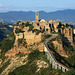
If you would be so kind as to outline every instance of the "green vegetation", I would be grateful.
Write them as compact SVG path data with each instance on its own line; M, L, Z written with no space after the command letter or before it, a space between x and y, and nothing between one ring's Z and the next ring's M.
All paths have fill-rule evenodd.
M51 40L50 39L50 43L49 41L48 44L49 48L53 51L53 54L58 61L66 66L71 68L75 68L75 59L74 61L75 57L75 49L73 48L74 47L69 44L65 42L61 43L63 44L63 47L65 51L69 56L68 58L65 58L59 55L55 50L56 49L53 44L52 41L58 40L56 41L60 42L61 37L60 36L58 37ZM74 62L71 62L72 61Z
M70 54L74 51L75 51L72 45L69 44L64 41L63 42L63 47L65 51L65 52Z
M34 33L35 32L37 36L41 31L37 29L33 29L32 32Z
M51 64L48 68L43 69L42 67L40 71L41 72L36 72L38 68L36 64L37 60L41 60L46 61L49 65L49 61L47 59L46 54L45 56L44 52L40 52L37 50L35 50L29 54L28 57L28 63L27 64L17 68L12 72L9 73L9 75L60 75L62 73L61 70L56 70L51 68Z
M22 21L19 21L15 24L18 26L20 25L18 24Z
M25 39L24 38L23 46L27 45L27 43Z
M28 59L29 60L33 60L37 59L41 52L40 53L38 49L34 51L29 54Z
M52 35L47 34L47 35L42 36L45 37L40 41L43 42L48 38L52 36Z
M63 25L60 21L58 26L60 29Z
M66 61L70 64L71 68L74 68L75 70L75 52L70 56L68 57L70 58L65 58ZM71 61L72 61L72 62L71 63Z
M15 36L14 33L11 33L8 37L8 38L3 40L3 41L0 42L0 49L2 50L1 53L0 58L3 59L4 59L4 55L8 50L12 48L15 40Z
M1 41L5 38L7 38L2 34L0 34L0 41ZM2 33L1 30L0 33Z
M50 43L48 43L49 48L53 51L53 54L57 61L58 61L64 65L68 67L70 67L70 64L66 61L64 57L60 56L55 50L56 49L51 41Z
M56 70L51 68L51 67L53 65L49 64L49 61L47 59L46 55L44 54L44 52L39 52L38 50L35 50L28 55L28 63L27 64L17 68L14 71L9 73L9 75L74 75L75 73L74 71L75 69L72 69L69 71L64 73L61 70L58 70L58 69ZM37 69L39 68L37 67L36 62L37 62L37 60L42 60L48 63L48 64L51 65L48 68L45 68L45 69L41 68L40 72L36 72ZM61 58L58 58L61 59ZM60 56L59 56L60 57Z
M35 63L36 62L28 62L27 64L17 68L12 72L9 73L9 75L31 75L35 74L37 67Z
M61 34L58 32L52 32L52 34Z
M22 45L23 39L23 37L22 39L18 39L18 47L21 43Z
M52 42L53 41L58 40L56 41L60 41L61 37L61 35L62 34L58 33L57 34L59 34L59 36L58 37L53 39L48 42L49 49L50 48L53 52L54 57L55 55L56 60L63 64L64 65L71 68L74 68L69 71L64 73L57 69L57 70L51 68L51 64L49 64L49 60L48 62L46 55L45 56L44 52L39 52L38 48L37 50L35 50L28 55L28 63L27 64L17 68L12 72L9 73L9 75L74 75L75 74L74 69L75 71L74 67L75 69L75 59L74 61L75 57L75 52L74 48L70 45L64 42L63 43L64 51L65 49L66 53L70 54L69 58L65 58L59 55L55 50L55 48ZM4 39L1 43L0 41L0 48L2 51L0 57L2 59L6 58L4 56L4 55L8 50L12 48L15 40L15 36L13 32L11 35L6 38L8 39ZM50 65L49 67L44 69L42 67L40 71L41 72L36 72L38 68L36 64L37 60L42 60L46 62ZM27 31L32 31L34 33L35 31L37 36L41 31L42 34L42 30L34 29L33 30L34 27L31 23L30 25L28 21L27 23L21 23L23 24L19 26L23 28L26 27L30 26L29 27L29 30ZM18 39L18 45L23 44L23 46L27 47L26 39L25 41L24 39L24 35L23 33L23 38L22 39ZM4 64L2 68L0 68L0 73L8 66L9 62L5 63L7 64ZM20 30L22 29L16 28L15 32L18 33L22 32L22 33L24 32ZM17 54L15 55L18 56L22 57L24 55L20 52ZM51 35L45 35L45 39L51 37ZM66 27L70 26L73 27L71 25L66 24ZM62 26L62 23L60 22L59 21L59 25ZM19 25L19 22L17 22L17 25ZM56 34L56 31L55 33L54 31L53 34Z
M32 31L34 27L35 26L29 25L29 31Z
M60 70L53 69L49 68L51 67L51 64L48 68L44 69L42 69L39 73L38 71L37 75L61 75L62 73L62 71Z
M3 65L0 69L0 75L6 67L10 64L10 60L9 60L4 64Z
M34 26L28 22L24 23L21 23L23 24L19 26L22 28L27 27L29 27L29 30L27 31L32 31L34 33L35 31L37 36L41 31L41 34L44 30L45 29L42 30L34 29L33 30ZM22 32L24 31L20 31L22 30L17 28L15 32L18 33Z
M29 28L29 30L27 31L32 31L34 27L35 26L30 25Z
M8 38L3 40L3 41L0 42L0 48L2 51L2 53L6 53L10 48L11 50L11 46L12 48L15 40L15 38L14 33L12 33ZM9 39L9 37L10 37L10 38Z
M45 26L44 29L39 30L37 29L32 29L34 28L33 24L31 24L28 22L24 23L23 23L19 25L21 27L19 28L29 27L29 30L27 31L32 31L34 33L35 32L37 36L39 33L43 33L45 30ZM21 33L19 32L23 33L24 32L20 30L22 29L16 28L15 33ZM19 23L19 22L18 21L18 23Z
M51 35L47 34L46 36L45 34L45 39L51 37Z
M63 26L62 30L63 29L65 28L63 27L69 27L73 28L73 25L66 23L66 26L60 22L59 23L59 27L60 29L62 25Z
M20 21L18 21L16 25L19 26L20 26L20 28L28 27L29 25L29 31L33 30L34 26L31 26L33 25L28 22L28 21L25 23L23 23L19 25ZM21 29L17 28L16 27L15 33L21 33L19 32L23 33L23 31Z
M73 48L74 47L69 44L65 42L63 42L63 46L65 51L69 56L69 58L65 58L65 60L69 63L72 68L75 68L75 49ZM71 63L71 61L72 61L72 62Z
M73 25L66 23L66 27L67 27L71 26L69 27L73 28Z
M27 44L25 39L21 38L22 39L18 39L18 45L19 47L22 43L24 47L25 45L25 48L27 48Z
M10 34L13 32L13 28L14 24L10 24L6 23L0 22L0 42ZM12 27L9 26L11 25Z
M41 31L39 29L36 33L37 36Z
M63 23L59 22L59 25L62 26L62 24Z
M66 23L66 27L69 27L68 23Z
M19 51L19 53L15 55L21 57L25 56L25 54Z
M30 26L29 27L29 31L33 30L34 26L28 22L25 23L21 23L23 24L19 26L23 27L22 28Z
M23 23L19 25L21 28L28 27L28 26L32 26L33 25L28 22L28 21L25 23Z
M32 25L31 24L30 25L28 21L26 24L25 22L25 27Z
M23 33L25 31L20 30L22 29L16 28L15 33Z
M71 70L61 74L62 75L75 75L75 69L71 68L73 69L69 69Z

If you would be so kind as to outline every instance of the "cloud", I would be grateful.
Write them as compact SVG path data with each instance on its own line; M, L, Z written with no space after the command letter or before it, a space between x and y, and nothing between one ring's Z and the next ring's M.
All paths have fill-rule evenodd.
M0 7L3 7L5 5L1 4L0 3Z
M0 11L4 11L8 10L8 8L0 8Z

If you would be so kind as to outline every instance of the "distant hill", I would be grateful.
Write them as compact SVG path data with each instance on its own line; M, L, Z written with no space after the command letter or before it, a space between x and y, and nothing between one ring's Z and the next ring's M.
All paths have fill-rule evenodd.
M3 33L0 29L0 41L2 41L5 37L3 34Z
M5 38L10 34L13 32L13 26L15 25L11 24L12 25L9 24L0 22L0 41L1 41Z
M64 10L59 11L61 10L53 12L48 12L48 13L44 11L39 11L40 17L40 19L44 19L48 21L50 20L54 20L68 23L75 25L75 10L70 9ZM35 12L29 11L30 12L18 11L9 11L11 12L0 13L0 21L11 23L15 23L19 20L31 20L29 21L35 20Z

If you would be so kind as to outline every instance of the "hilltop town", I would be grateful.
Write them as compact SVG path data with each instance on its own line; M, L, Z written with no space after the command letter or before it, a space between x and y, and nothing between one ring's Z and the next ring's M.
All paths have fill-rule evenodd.
M14 25L14 29L12 34L6 39L4 40L8 41L10 40L12 46L9 47L8 50L6 50L4 54L5 54L5 57L9 57L11 59L12 57L16 57L13 59L12 60L16 59L14 60L18 59L16 58L17 56L18 55L22 53L23 54L28 54L33 52L34 51L39 50L39 52L45 52L46 56L47 54L47 58L49 61L51 65L52 63L52 68L54 69L58 69L58 68L62 70L64 72L69 71L70 69L70 67L75 67L71 65L70 65L66 62L71 55L75 45L74 42L73 27L73 26L67 23L55 22L57 21L51 20L47 22L47 21L43 19L39 20L39 13L36 13L35 16L35 21L18 21L16 25L15 27ZM23 59L19 58L20 59L16 62L17 61L13 61L16 63L19 61ZM2 75L7 71L10 69L8 68L7 70L2 73ZM1 53L3 48L1 47L0 47L0 51ZM20 62L24 64L23 65L26 64L27 63ZM23 58L24 61L24 58L28 57L27 56ZM18 63L19 64L20 64L21 67L22 65L22 64ZM35 53L32 54L35 55ZM47 66L48 68L48 63ZM20 66L16 66L18 67ZM2 64L2 61L1 62Z
M37 45L36 44L44 40L45 40L45 36L48 35L48 36L54 34L54 33L58 34L58 33L63 35L61 43L60 44L57 40L52 43L59 48L57 49L60 50L61 53L60 54L64 51L62 51L63 49L62 45L63 47L62 42L63 41L64 41L74 46L73 39L73 26L69 24L58 22L57 22L53 20L50 20L48 23L47 21L43 19L39 20L39 13L36 13L35 17L35 21L21 21L23 22L19 21L15 27L14 25L14 30L13 31L15 36L15 40L14 47L5 54L5 56L10 56L14 55L20 51L20 52L29 53L31 52L27 50L29 49L31 45L35 44L36 47ZM40 44L38 47L40 51L44 51L44 45L45 44L41 43ZM22 47L22 44L19 48L18 46L18 42L20 39L21 43L25 44L26 47ZM64 53L62 54L62 55L67 56L63 54L66 54ZM35 49L34 46L33 49Z

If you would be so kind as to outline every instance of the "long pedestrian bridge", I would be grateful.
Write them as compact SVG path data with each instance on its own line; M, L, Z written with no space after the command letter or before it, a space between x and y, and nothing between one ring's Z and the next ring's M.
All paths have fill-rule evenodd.
M52 63L52 68L56 69L60 69L64 72L69 71L69 68L58 62L55 58L51 51L48 47L47 42L52 39L57 37L59 35L55 34L57 35L54 35L51 37L47 39L46 40L44 43L44 49L46 56L47 54L47 58L49 61L51 65Z

